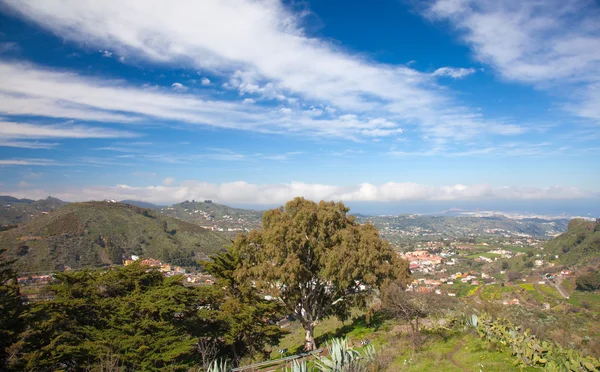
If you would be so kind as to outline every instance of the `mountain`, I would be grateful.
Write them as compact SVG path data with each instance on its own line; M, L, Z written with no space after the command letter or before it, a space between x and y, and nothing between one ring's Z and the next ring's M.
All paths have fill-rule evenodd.
M49 197L35 201L30 199L19 199L9 196L0 196L0 226L5 225L11 225L23 223L30 220L34 217L54 210L55 209L67 204L67 203L56 198Z
M207 200L201 202L192 200L193 201L186 201L167 207L160 208L158 212L162 214L197 224L216 230L222 231L231 236L235 235L241 231L248 231L252 229L260 227L262 215L262 211L235 208L220 204Z
M583 264L587 264L594 260L600 260L600 220L592 221L581 219L574 219L569 222L567 231L546 243L545 247L545 251L553 255L558 255L561 263L566 265Z
M121 203L128 204L142 208L151 209L158 209L162 207L148 202L133 200L123 200L119 202Z
M0 246L8 248L9 254L17 259L16 266L21 272L33 272L60 269L66 265L74 269L89 266L120 264L124 258L134 254L143 257L150 257L169 263L188 267L197 265L197 261L221 250L231 242L225 237L196 225L170 217L161 215L155 211L121 203L101 202L85 202L68 204L49 213L38 217L13 229L0 233Z

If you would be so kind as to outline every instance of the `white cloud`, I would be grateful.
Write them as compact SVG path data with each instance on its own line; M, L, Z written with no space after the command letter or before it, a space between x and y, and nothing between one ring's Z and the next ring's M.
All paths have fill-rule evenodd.
M131 174L137 177L155 177L158 175L154 172L134 172Z
M160 89L147 89L125 85L118 81L107 81L82 77L69 73L52 71L25 64L0 62L0 99L0 111L6 114L80 118L90 120L117 122L135 122L151 117L212 126L270 133L279 133L290 132L307 135L318 136L323 135L355 139L360 129L376 129L389 122L381 118L371 119L367 116L362 117L352 114L329 119L315 118L300 111L296 112L290 108L285 108L280 112L275 111L270 107L233 102L202 99L194 95L168 92Z
M171 85L171 87L176 91L180 91L182 92L187 90L187 87L180 83L176 82Z
M175 179L171 177L169 177L165 178L162 182L162 183L164 186L168 186L172 185L175 181Z
M201 84L205 86L210 85L211 82L210 79L206 78L202 78L201 80Z
M113 53L107 50L100 50L100 53L101 51L103 57L109 58L112 57Z
M137 135L131 132L91 126L71 124L45 125L33 124L14 122L0 121L0 139L31 139L54 138L123 138L136 137Z
M504 78L515 81L529 83L537 87L563 93L568 100L573 95L579 95L580 101L566 107L579 116L598 120L597 111L593 110L590 116L590 108L600 106L600 97L587 93L587 89L600 82L600 10L596 1L589 0L566 1L560 0L528 1L518 0L438 0L430 2L424 13L430 18L448 20L459 30L465 43L471 47L477 59L495 68Z
M38 179L40 178L42 174L40 173L32 172L30 171L24 174L25 179L26 178L29 179Z
M256 102L254 99L248 98L244 98L246 99L243 99L242 103L247 104L252 104Z
M382 117L401 123L416 123L431 136L455 137L458 132L463 136L489 133L490 122L453 99L451 91L438 89L430 74L422 73L405 65L379 64L363 56L346 52L333 43L308 35L302 25L304 13L295 13L280 1L222 0L182 0L166 5L160 0L106 0L100 5L90 2L75 0L2 0L5 4L24 17L37 23L65 39L100 48L109 48L119 54L132 58L167 64L188 64L200 69L213 71L218 75L231 77L225 87L237 89L242 95L256 95L265 99L293 101L299 99L312 104L317 103L346 112L362 112L365 118ZM318 122L298 132L312 133L323 124ZM208 15L198 23L197 14ZM136 108L140 111L158 111L158 109ZM133 110L131 105L124 105L126 112ZM116 92L119 99L128 92ZM91 107L99 107L103 104L94 102ZM306 119L293 124L306 124ZM244 123L236 127L249 128ZM269 131L277 123L270 123ZM196 106L180 103L183 107Z
M32 186L33 185L25 181L21 181L18 183L18 187L23 188L28 188Z
M134 199L157 203L172 203L195 199L210 199L222 203L282 204L296 196L301 196L313 200L373 201L386 202L414 200L431 200L435 201L496 199L507 200L547 200L589 198L599 198L599 194L572 187L495 187L484 184L465 185L461 184L442 186L430 186L407 182L390 182L379 185L365 183L353 186L342 186L296 182L281 184L253 184L241 181L218 184L196 181L186 181L175 187L170 181L168 185L140 187L125 185L87 187L79 189L43 190L22 191L14 190L1 192L20 197L44 197L50 193L54 196L64 200L75 201L113 199Z
M123 138L136 137L135 133L124 131L114 130L106 128L71 124L45 125L12 122L0 121L0 147L12 147L34 149L52 149L60 144L55 142L32 141L32 139L58 139L81 138Z
M566 109L581 117L600 123L600 82L598 82L589 86L580 93L577 97L579 101L565 105Z
M443 67L435 70L432 74L433 76L437 76L450 77L454 79L460 79L472 74L476 73L477 70L473 68L457 68L447 67Z
M288 152L281 154L272 155L268 155L262 156L263 159L272 160L284 161L289 160L295 156L303 154L303 152L295 151L291 152Z
M54 148L60 144L58 143L43 142L35 141L15 141L7 140L0 138L0 147L14 147L18 148L37 149L50 149Z
M5 165L29 165L50 166L55 166L62 165L51 159L0 159L0 166Z
M308 115L317 117L322 115L323 114L323 110L313 107L309 108L311 109L305 111Z

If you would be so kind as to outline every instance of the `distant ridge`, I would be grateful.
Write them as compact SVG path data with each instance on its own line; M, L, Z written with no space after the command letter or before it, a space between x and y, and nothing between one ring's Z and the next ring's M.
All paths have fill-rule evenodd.
M133 200L123 200L119 202L121 203L128 204L142 208L153 209L158 209L162 207L148 202Z
M3 195L4 196L0 196L0 203L10 203L29 204L34 202L34 200L30 199L19 199L11 196Z
M42 214L50 212L69 203L49 196L45 199L36 200L28 199L20 199L9 196L0 196L0 225L11 225L24 223Z

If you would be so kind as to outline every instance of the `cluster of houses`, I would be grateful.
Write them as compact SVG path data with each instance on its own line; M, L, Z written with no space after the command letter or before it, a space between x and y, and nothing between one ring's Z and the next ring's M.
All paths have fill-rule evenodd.
M437 294L446 294L452 297L456 296L456 294L452 292L443 292L439 287L444 284L447 285L452 285L456 282L460 281L462 283L474 285L480 285L480 279L492 279L489 275L482 273L480 276L473 272L465 273L458 272L438 279L419 278L412 281L407 287L407 291L414 291L422 293L429 293L433 292Z
M17 279L18 284L22 285L39 284L46 284L50 283L53 279L52 275L35 275L31 276L19 277Z
M181 274L186 274L186 270L179 266L173 266L167 263L163 263L159 260L151 258L148 258L140 260L140 256L132 255L130 259L124 259L124 265L127 266L138 260L141 265L145 265L150 267L159 269L159 271L164 272L165 276L169 276Z
M399 255L404 259L408 261L410 266L409 266L411 271L417 271L427 273L432 272L437 266L442 264L442 257L437 255L432 254L425 250L418 250L416 251L409 252Z
M176 275L184 275L186 283L200 285L204 284L209 285L214 283L214 279L210 275L202 274L186 273L186 270L181 267L163 263L159 260L151 258L140 259L139 256L132 255L130 259L124 260L124 265L126 266L138 261L142 264L154 268L156 268L163 273L163 275L168 277Z
M219 231L223 232L224 231L232 232L237 231L245 231L247 232L251 230L249 228L235 227L231 227L227 228L216 225L202 225L203 228L213 231Z

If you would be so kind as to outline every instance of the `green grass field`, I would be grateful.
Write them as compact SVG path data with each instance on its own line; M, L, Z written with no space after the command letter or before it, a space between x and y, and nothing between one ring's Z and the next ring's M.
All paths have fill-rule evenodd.
M368 327L365 323L364 318L359 311L355 311L353 320L343 323L334 318L329 318L318 325L315 331L318 348L326 348L326 341L334 337L347 337L350 343L356 349L360 349L359 340L369 339L376 349L378 354L378 360L385 371L491 371L505 371L514 369L513 364L515 360L508 350L497 350L489 348L476 334L464 331L446 330L430 333L426 330L422 330L422 337L425 341L420 350L415 350L411 343L406 326L396 321L376 317L373 323L374 327ZM288 328L290 332L271 353L271 358L276 359L280 357L278 350L285 348L289 350L288 355L294 354L301 351L304 333L299 324L294 323ZM500 292L503 288L498 287L496 291ZM523 369L527 371L533 369Z
M576 290L576 285L575 278L570 278L563 280L561 283L562 288L569 293L571 293Z
M501 257L501 255L487 252L483 252L481 253L477 253L466 256L467 258L471 258L474 259L480 257L484 257L492 259L499 258Z
M576 306L581 307L589 307L591 311L600 312L600 293L587 292L575 290L571 295L568 302Z
M417 353L409 348L402 354L397 357L393 364L388 367L388 371L500 371L517 370L513 365L514 359L507 350L498 351L489 349L485 343L474 334L458 334L445 341L441 340L431 340ZM522 369L526 372L534 369Z

